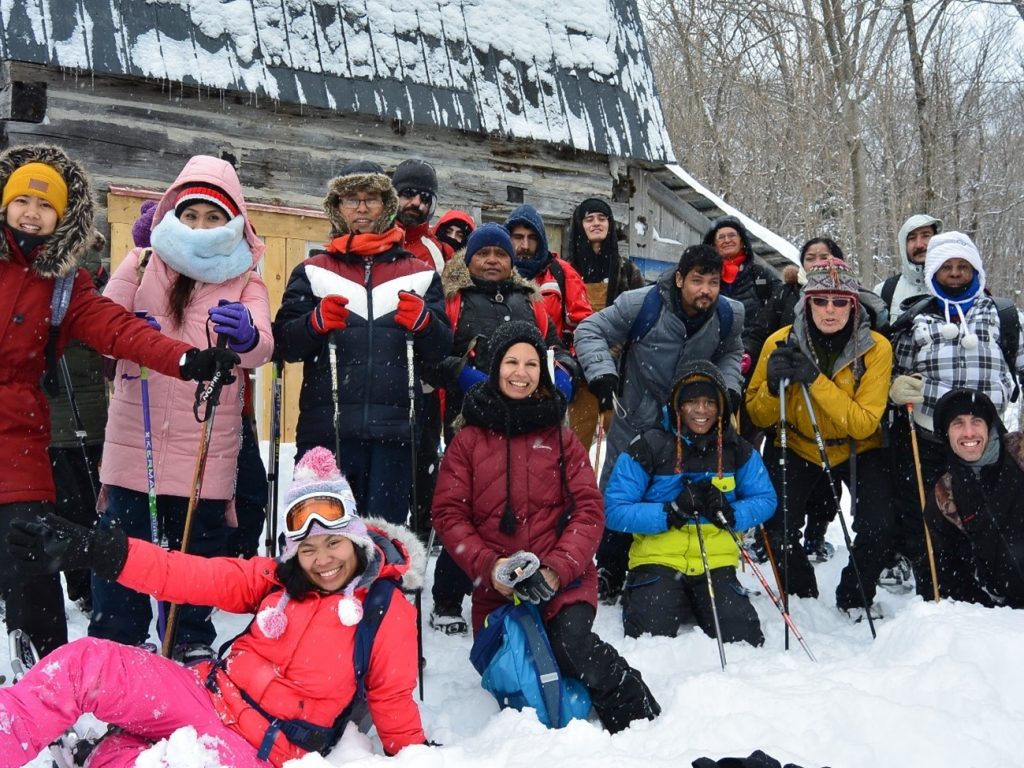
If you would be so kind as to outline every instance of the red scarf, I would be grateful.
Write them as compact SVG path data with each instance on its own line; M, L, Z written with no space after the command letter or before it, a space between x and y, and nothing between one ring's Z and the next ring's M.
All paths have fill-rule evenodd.
M326 251L332 253L351 254L367 258L383 253L404 241L404 231L397 226L393 226L383 233L344 234L331 240L326 246Z
M723 260L722 281L728 284L733 284L739 273L741 266L746 261L744 253L740 252L737 256L727 260Z

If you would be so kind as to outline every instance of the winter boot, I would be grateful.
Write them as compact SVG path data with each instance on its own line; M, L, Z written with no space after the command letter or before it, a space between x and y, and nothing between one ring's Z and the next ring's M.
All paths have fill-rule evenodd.
M214 658L216 655L214 649L210 646L204 643L191 643L188 642L176 644L172 653L172 658L185 666L190 666L199 662Z
M858 624L866 620L866 614L862 605L848 608L839 608L840 612L842 613L854 623ZM872 621L879 621L885 618L879 606L872 604L870 607L870 614Z
M617 603L622 593L625 574L620 578L612 573L609 569L598 567L598 599L602 604L612 606Z
M53 768L79 768L86 765L87 760L100 741L108 735L117 729L113 726L103 727L97 720L93 727L84 727L82 734L74 727L70 728L59 738L49 746L49 750Z
M605 729L614 734L626 729L634 721L643 719L654 720L661 712L661 708L637 670L628 666L617 686L607 695L594 700L594 707Z
M835 547L823 539L818 540L805 540L804 545L804 549L809 559L813 562L826 562L831 559L835 552Z
M461 602L446 602L436 603L429 617L429 622L431 627L448 635L462 635L468 633L468 625L462 615L462 609Z
M905 593L914 589L913 573L909 561L902 555L897 555L893 564L882 571L879 577L878 584L888 590L895 593Z

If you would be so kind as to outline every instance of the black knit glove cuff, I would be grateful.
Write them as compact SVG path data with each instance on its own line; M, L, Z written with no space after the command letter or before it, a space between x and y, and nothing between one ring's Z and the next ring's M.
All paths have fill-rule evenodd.
M117 580L126 563L128 555L128 537L122 529L115 527L111 529L98 529L94 531L91 549L92 570L98 575L112 582Z

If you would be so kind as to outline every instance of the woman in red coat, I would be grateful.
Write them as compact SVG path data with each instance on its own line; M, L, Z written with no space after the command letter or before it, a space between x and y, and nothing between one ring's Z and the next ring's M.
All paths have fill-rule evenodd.
M360 682L354 667L357 659L367 663L361 679L369 712L387 755L413 744L426 743L413 693L418 673L415 610L396 587L399 582L414 589L424 562L423 548L409 531L373 519L369 525L356 515L354 495L328 450L316 447L300 460L287 499L285 546L277 562L268 558L207 558L166 551L143 540L127 538L119 528L90 531L54 515L15 523L7 543L21 569L43 571L87 567L128 587L172 601L215 606L234 613L256 613L255 619L220 659L186 667L142 649L88 637L62 647L33 667L19 683L0 691L0 766L24 765L86 712L121 729L99 741L89 764L120 768L135 765L139 752L183 726L191 726L217 750L220 764L244 768L280 766L313 750L326 754L346 722L360 719L345 708L356 701ZM358 630L369 621L373 627L368 657L357 652ZM373 606L363 619L363 603L369 600Z
M53 511L56 496L48 451L51 424L48 404L40 383L44 376L56 383L57 361L69 341L75 338L105 355L134 361L168 377L209 380L219 363L231 366L240 360L234 352L212 348L201 351L153 330L149 324L96 292L90 274L78 263L94 238L92 193L85 170L58 147L39 145L14 146L0 154L0 341L3 351L0 361L0 591L6 602L7 630L22 629L44 653L67 641L63 594L59 579L51 574L25 579L12 568L2 544L12 521ZM58 325L52 325L55 304L67 308Z
M564 674L580 679L588 689L603 725L614 734L635 720L655 717L661 710L637 671L591 630L596 609L597 581L594 555L603 530L603 501L585 451L571 430L562 426L567 403L553 384L546 363L546 346L537 328L529 322L515 321L499 326L490 339L492 354L489 377L466 392L462 415L466 423L447 448L438 478L433 505L434 524L446 548L475 585L471 603L474 632L479 631L487 614L515 596L539 603L555 656ZM526 567L514 587L509 585L508 573L521 563Z

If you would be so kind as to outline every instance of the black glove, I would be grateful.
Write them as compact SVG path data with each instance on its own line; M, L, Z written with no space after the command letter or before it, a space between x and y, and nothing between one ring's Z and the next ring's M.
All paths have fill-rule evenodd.
M666 522L667 528L681 528L694 520L695 515L703 509L703 502L698 492L689 483L685 483L682 490L675 501L665 504Z
M802 352L798 349L793 349L790 357L791 363L790 379L803 384L809 386L816 380L820 373L817 365Z
M33 520L19 518L12 520L7 538L8 550L18 569L24 574L50 574L62 570L90 569L103 578L114 581L121 572L127 559L128 545L126 534L120 528L91 530L53 514L48 514Z
M514 592L519 599L525 602L536 604L540 604L549 600L555 595L555 591L547 582L539 569L530 575L517 582L514 587Z
M733 531L736 523L734 510L722 491L710 483L703 489L703 500L704 504L702 515L716 526L725 530Z
M613 397L618 389L619 383L619 378L614 374L604 374L596 378L592 381L588 382L588 386L592 394L597 398L600 411L607 411L613 409Z
M778 396L781 380L792 378L792 348L785 346L780 346L771 353L768 359L766 380L769 391L772 395Z
M731 413L738 413L743 402L743 396L740 392L732 390L727 390L727 396L729 401Z
M187 352L180 366L182 379L196 381L210 381L218 370L225 372L227 375L224 380L225 384L233 382L235 377L229 373L235 365L240 364L240 358L238 354L228 349L213 347L201 350L194 348Z

